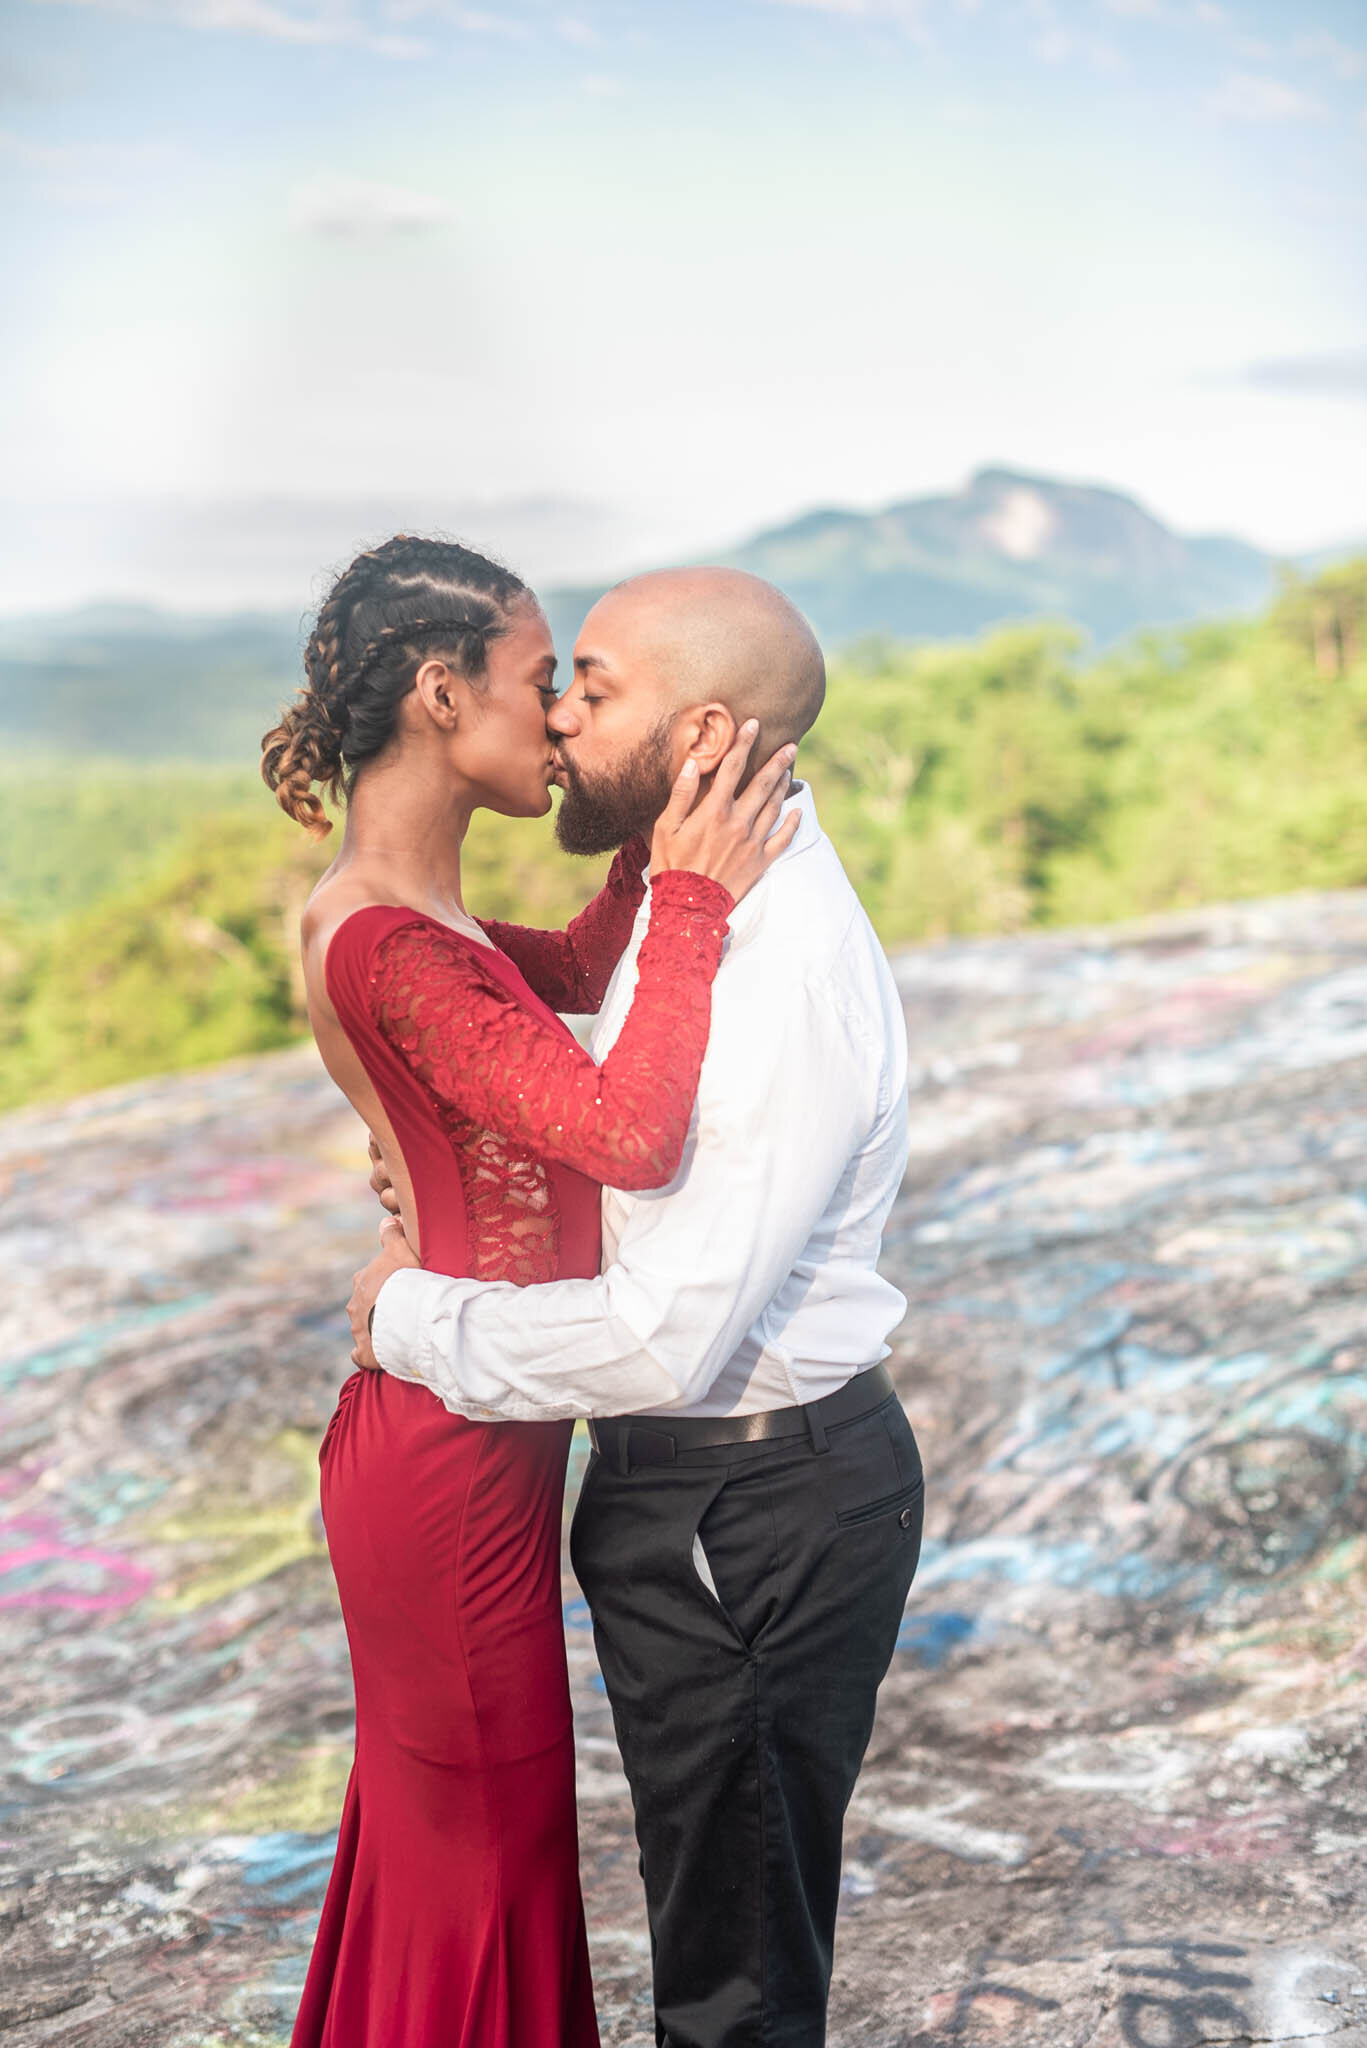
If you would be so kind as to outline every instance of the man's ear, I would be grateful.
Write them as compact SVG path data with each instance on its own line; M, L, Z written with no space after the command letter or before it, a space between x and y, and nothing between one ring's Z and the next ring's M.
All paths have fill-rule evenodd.
M414 695L437 725L448 732L454 730L459 721L461 683L446 663L434 657L422 663L415 678Z
M683 758L694 761L702 777L715 771L734 742L738 728L738 721L726 705L714 702L696 707L685 714L681 723L689 742Z

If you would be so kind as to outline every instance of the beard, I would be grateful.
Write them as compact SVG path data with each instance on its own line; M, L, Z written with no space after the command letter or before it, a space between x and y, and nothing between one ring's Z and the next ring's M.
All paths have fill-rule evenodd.
M590 778L583 775L562 750L561 757L565 782L554 828L559 846L568 853L589 856L615 851L637 835L649 838L652 828L669 801L674 781L668 757L673 720L664 717L618 766Z

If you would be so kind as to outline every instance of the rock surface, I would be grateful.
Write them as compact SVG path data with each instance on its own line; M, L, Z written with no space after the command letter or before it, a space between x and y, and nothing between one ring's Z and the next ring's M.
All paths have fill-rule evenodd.
M929 1470L928 1541L850 1824L831 2039L850 2048L1189 2048L1249 2042L1367 2048L1367 1480L1367 898L1346 896L1254 905L1108 933L947 944L899 960L913 1047L913 1163L889 1232L885 1263L912 1302L892 1361ZM141 1085L0 1124L0 1222L5 1244L0 1561L4 1806L0 1819L0 2035L7 2044L276 2044L286 2039L332 1848L351 1740L349 1670L316 1510L315 1448L348 1362L341 1298L374 1229L358 1129L306 1050L202 1075ZM579 1729L584 1868L605 2043L643 2048L654 2035L629 1812L581 1601L567 1578L566 1611Z

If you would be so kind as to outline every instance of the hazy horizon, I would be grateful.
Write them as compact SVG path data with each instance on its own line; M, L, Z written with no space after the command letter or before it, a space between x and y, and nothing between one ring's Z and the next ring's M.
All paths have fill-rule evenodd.
M0 505L0 557L22 568L25 544L33 551L29 573L0 584L0 617L12 620L83 610L98 605L141 606L175 615L306 611L316 603L331 576L359 546L396 530L447 533L509 562L535 589L592 586L672 561L724 556L763 528L721 534L660 522L657 533L638 515L546 497L462 507L387 500L299 501L282 495L214 505L172 501L142 506L132 519L126 506L42 508L49 525L35 524L32 509ZM65 517L71 534L86 533L79 586L64 567L43 587L42 557L55 558L54 531ZM885 509L882 500L872 506L810 502L789 507L764 523L765 529L785 526L813 512L835 509L863 514ZM1347 534L1308 554L1344 555L1367 551L1367 536ZM941 492L904 493L886 503L953 494L982 469L1007 470L1011 465L986 462ZM1049 477L1051 483L1087 485L1134 499L1121 483L1099 478ZM1248 535L1231 529L1219 537L1245 541Z

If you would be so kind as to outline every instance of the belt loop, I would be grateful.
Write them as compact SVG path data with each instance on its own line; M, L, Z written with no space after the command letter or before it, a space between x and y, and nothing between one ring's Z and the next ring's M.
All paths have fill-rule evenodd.
M803 1412L807 1423L813 1453L819 1455L828 1451L828 1443L826 1429L818 1411L819 1403L804 1404Z
M617 1464L619 1475L627 1478L630 1474L630 1442L631 1424L623 1420L618 1425L616 1432Z

